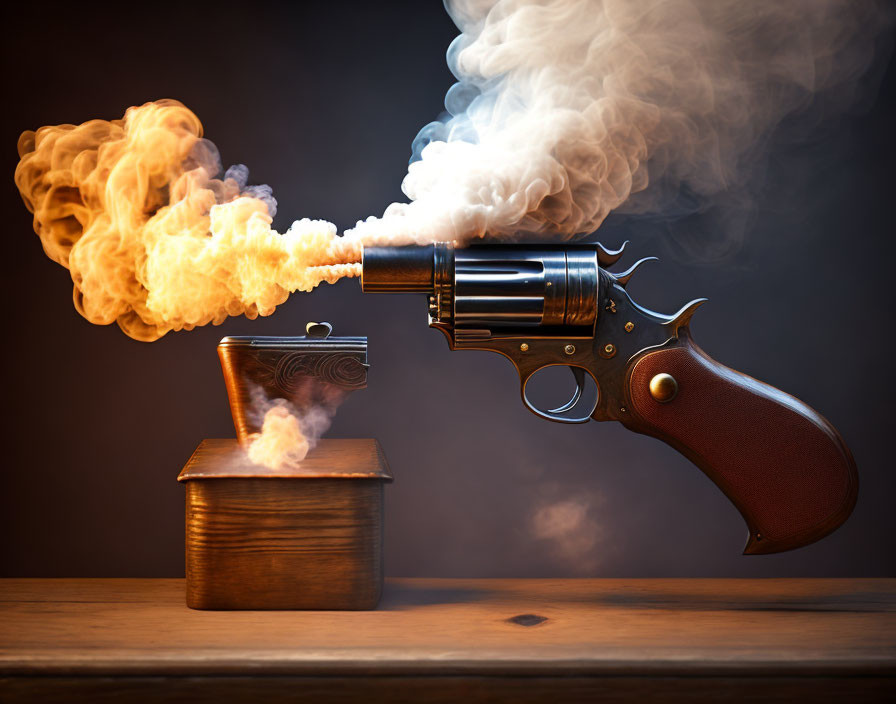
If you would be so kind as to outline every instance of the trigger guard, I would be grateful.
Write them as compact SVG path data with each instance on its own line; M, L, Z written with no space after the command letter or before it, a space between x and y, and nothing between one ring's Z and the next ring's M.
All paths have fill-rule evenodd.
M597 407L600 397L600 391L598 386L598 393L592 406L584 416L567 416L562 414L575 408L580 402L585 383L585 370L579 367L567 365L576 380L577 387L570 401L557 408L544 411L535 406L527 397L526 388L528 382L536 372L545 367L534 370L521 380L521 389L523 402L531 412L540 417L556 422L572 424L578 424L585 423L591 420L591 415Z

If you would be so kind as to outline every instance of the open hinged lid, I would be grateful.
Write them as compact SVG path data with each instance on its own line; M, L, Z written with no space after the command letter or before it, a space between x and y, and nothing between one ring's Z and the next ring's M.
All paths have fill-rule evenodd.
M362 336L339 337L331 335L332 331L332 324L325 322L309 322L306 327L306 336L294 337L260 336L229 336L222 339L218 346L224 348L246 348L262 350L267 349L283 349L296 350L313 354L323 354L335 352L354 352L366 354L367 350L367 338Z
M248 478L295 479L377 479L385 481L393 481L387 462L378 441L374 439L322 439L295 468L276 470L253 464L236 439L206 439L198 447L178 477L179 482L202 479Z
M307 335L302 337L260 337L232 336L223 338L218 345L218 353L222 366L239 438L244 442L248 433L260 430L255 423L250 423L245 406L251 403L253 389L259 388L268 399L285 398L301 409L322 401L317 396L326 395L331 391L348 392L367 387L367 337L331 337L332 326L325 322L306 325Z
M307 335L303 337L224 337L217 347L238 440L245 443L251 434L262 431L262 420L271 400L284 399L302 415L316 406L334 409L348 393L367 387L367 337L331 337L332 326L326 322L312 323L306 326Z

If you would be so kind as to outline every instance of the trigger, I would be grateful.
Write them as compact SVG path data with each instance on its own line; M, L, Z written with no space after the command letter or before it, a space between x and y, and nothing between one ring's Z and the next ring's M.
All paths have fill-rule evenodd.
M581 398L585 383L584 370L578 367L569 367L576 381L576 389L571 399L562 406L549 410L548 413L555 414L560 414L571 410Z

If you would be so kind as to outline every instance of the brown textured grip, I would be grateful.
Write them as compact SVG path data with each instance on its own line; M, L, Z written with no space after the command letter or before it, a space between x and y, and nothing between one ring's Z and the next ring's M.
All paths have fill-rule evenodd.
M777 389L724 366L711 359L691 341L686 329L681 330L677 345L645 353L633 363L629 378L632 429L663 439L693 461L723 490L745 518L751 534L744 552L748 554L772 553L804 546L830 533L845 521L856 503L858 479L853 457L835 429L823 417L801 401ZM672 375L678 383L678 394L670 401L662 403L654 399L649 389L652 377L663 372Z

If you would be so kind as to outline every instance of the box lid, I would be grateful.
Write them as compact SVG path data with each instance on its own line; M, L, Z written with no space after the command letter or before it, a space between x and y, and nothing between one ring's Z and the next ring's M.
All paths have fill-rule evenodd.
M264 349L268 348L298 350L304 351L309 353L322 354L335 351L348 351L367 352L367 337L329 337L325 338L304 336L298 337L252 336L228 336L221 339L218 346L228 348L245 348Z
M301 479L316 478L393 480L387 462L378 441L374 439L322 439L296 467L285 470L275 470L252 463L236 439L207 439L202 441L178 476L180 482L202 479L241 478Z
M344 337L332 336L332 325L327 322L309 322L306 326L306 336L295 337L257 336L229 336L222 339L219 344L219 348L246 348L262 350L266 349L287 350L297 350L309 354L324 354L348 351L367 354L367 338L362 336L350 336Z

